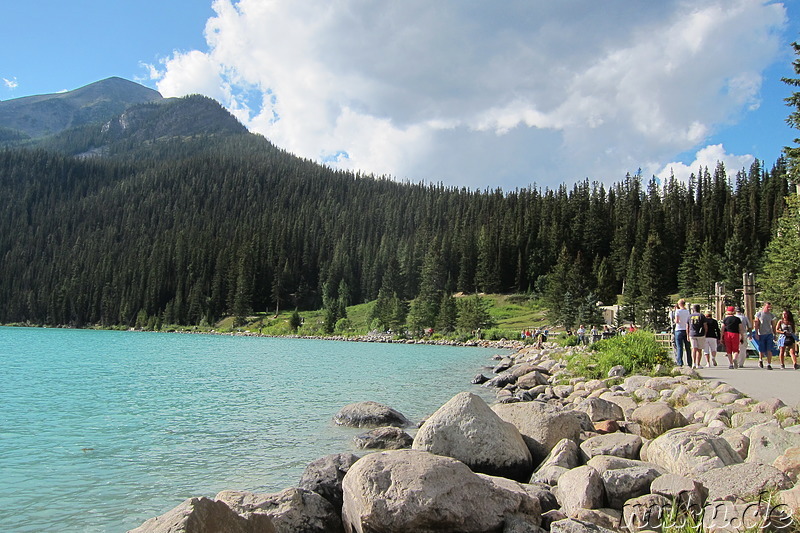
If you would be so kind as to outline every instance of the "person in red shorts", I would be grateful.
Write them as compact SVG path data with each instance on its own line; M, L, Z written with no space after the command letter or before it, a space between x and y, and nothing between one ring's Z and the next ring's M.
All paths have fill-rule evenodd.
M740 318L735 315L735 308L731 306L726 308L726 316L722 322L722 328L723 342L729 362L729 369L733 369L738 366L734 360L735 354L738 355L740 345L745 342L745 334L744 327Z

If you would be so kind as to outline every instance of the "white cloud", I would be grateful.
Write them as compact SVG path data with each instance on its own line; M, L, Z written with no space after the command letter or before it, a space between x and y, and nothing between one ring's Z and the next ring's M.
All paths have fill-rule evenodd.
M356 1L214 0L215 15L205 26L209 51L176 52L153 69L159 91L167 97L199 92L220 100L248 126L291 152L342 168L470 186L523 186L534 181L545 185L587 177L611 182L640 167L662 168L660 163L706 142L713 133L759 104L762 71L778 57L786 14L783 5L761 0L676 0L648 3L578 1L569 3L510 0L503 3L413 0L387 3Z
M654 174L664 181L672 175L679 180L686 182L692 173L699 175L702 170L706 168L713 173L719 161L724 164L729 177L733 176L738 170L748 169L755 160L754 156L749 154L743 155L728 154L721 143L707 146L696 152L694 161L687 165L680 162L670 162Z
M18 87L18 83L16 77L10 79L6 78L2 78L4 83L6 87L10 89L14 89Z

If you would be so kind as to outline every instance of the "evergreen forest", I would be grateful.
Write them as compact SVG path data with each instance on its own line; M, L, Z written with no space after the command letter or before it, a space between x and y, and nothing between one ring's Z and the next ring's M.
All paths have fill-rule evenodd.
M597 302L614 303L622 292L629 319L641 325L660 326L670 293L710 294L715 281L726 281L730 289L740 286L742 272L756 271L784 207L789 184L783 158L768 169L758 160L748 169L700 168L689 183L628 175L612 186L585 181L551 190L532 187L512 191L459 189L435 184L398 183L390 179L336 171L287 154L255 134L233 133L194 137L173 137L109 157L78 158L46 147L6 147L0 155L0 322L48 325L139 325L155 319L166 324L213 324L226 315L244 317L256 311L325 308L331 328L348 305L377 299L376 314L381 328L406 323L416 329L435 327L452 308L452 293L528 293L543 296L556 322L571 326L590 314Z

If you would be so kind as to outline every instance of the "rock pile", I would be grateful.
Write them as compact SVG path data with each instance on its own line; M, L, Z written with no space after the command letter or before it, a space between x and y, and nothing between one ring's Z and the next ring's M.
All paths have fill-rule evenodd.
M750 527L786 531L797 525L791 515L800 509L800 456L800 412L776 400L758 403L719 381L702 380L690 369L677 369L670 377L624 376L624 369L616 368L608 380L566 379L564 359L568 349L524 349L498 361L484 387L495 388L497 401L491 408L480 396L468 392L458 394L428 418L415 433L409 449L390 449L358 457L348 454L326 456L309 465L298 487L270 495L225 491L212 500L195 498L132 531L137 533L239 531L383 533L396 532L527 533L554 532L659 531L676 521L692 520L708 531L733 531ZM374 436L391 437L382 449L406 446L411 438L394 426L404 426L405 417L382 405L347 406L336 419L359 427L382 426L381 432L355 438L374 443ZM231 523L224 530L205 527L226 520Z

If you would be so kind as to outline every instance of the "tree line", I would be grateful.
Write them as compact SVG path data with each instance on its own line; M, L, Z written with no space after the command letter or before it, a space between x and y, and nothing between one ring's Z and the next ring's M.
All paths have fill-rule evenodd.
M171 324L212 324L227 314L242 317L257 311L325 308L333 324L348 305L377 299L379 326L387 328L405 321L419 329L452 323L452 293L533 293L545 296L555 321L568 325L581 321L598 301L613 303L622 292L630 318L643 325L658 325L660 318L653 313L671 293L709 294L715 281L726 281L731 290L741 284L741 273L758 269L784 206L789 184L783 158L767 169L760 160L730 175L723 165L698 169L687 184L673 177L662 182L630 174L611 186L586 180L552 189L533 186L505 192L499 189L472 190L336 171L281 151L259 136L246 133L163 140L121 156L81 159L42 149L6 148L0 152L0 323L136 325L156 319Z

